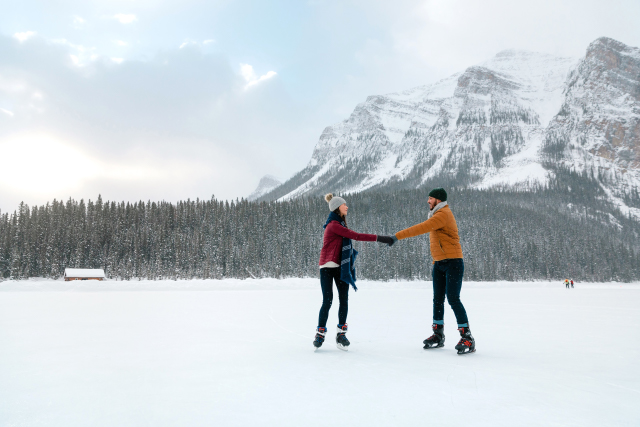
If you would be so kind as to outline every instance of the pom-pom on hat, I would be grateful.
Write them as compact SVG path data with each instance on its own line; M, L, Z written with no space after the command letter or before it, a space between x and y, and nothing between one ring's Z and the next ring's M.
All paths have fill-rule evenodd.
M446 201L447 199L447 195L446 191L442 188L436 188L432 190L431 190L429 194L429 197L433 197L441 201Z
M326 195L325 194L325 199L329 205L329 211L333 211L340 207L343 204L347 202L342 198L338 196L334 196L332 195L334 194L330 193Z

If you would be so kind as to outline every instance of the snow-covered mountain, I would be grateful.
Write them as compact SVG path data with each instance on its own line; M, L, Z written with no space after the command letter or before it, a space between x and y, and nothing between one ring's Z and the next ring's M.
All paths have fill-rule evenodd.
M307 167L263 198L268 199L289 198L325 192L354 192L383 187L409 188L435 184L486 187L547 182L553 176L555 168L563 166L578 171L593 171L612 177L606 182L611 194L621 195L630 189L640 187L640 50L607 38L599 38L588 47L585 57L577 59L517 50L503 51L487 61L435 83L402 92L370 97L357 106L349 118L324 130Z
M548 159L578 171L585 171L595 176L601 181L610 198L617 201L624 207L621 198L640 189L640 49L627 46L610 38L600 38L590 45L585 56L570 73L565 84L563 102L559 112L554 116L546 130L543 152Z
M251 201L256 200L275 189L283 183L273 176L269 175L265 175L260 181L257 188L246 198Z

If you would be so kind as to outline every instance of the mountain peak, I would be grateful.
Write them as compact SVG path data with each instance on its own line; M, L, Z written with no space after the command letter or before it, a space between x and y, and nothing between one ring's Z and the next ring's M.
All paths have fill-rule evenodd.
M251 201L259 199L262 196L266 194L282 184L282 182L275 177L271 175L264 175L261 179L256 189L246 198Z
M588 46L585 58L588 60L594 60L602 62L608 68L619 68L623 57L630 58L635 61L640 60L640 49L634 47L628 46L621 42L607 37L600 37L593 42Z
M540 55L547 55L536 52L526 50L518 49L507 49L497 53L494 57L514 58L515 57L526 57Z
M630 48L623 43L611 38L607 37L601 37L591 42L587 49L587 53L588 52L599 49L608 49L618 51L623 51Z

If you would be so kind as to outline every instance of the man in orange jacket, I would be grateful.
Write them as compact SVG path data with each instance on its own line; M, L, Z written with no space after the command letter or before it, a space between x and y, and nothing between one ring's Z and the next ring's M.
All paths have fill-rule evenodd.
M470 331L466 311L460 299L460 293L464 270L463 255L459 239L457 224L452 212L447 203L447 192L442 188L435 188L429 194L428 203L430 208L429 217L426 221L403 230L395 234L395 238L398 240L430 233L430 248L433 261L433 269L432 273L433 281L433 335L424 341L424 349L443 347L445 339L443 331L444 325L444 301L446 297L456 317L461 338L455 348L460 355L475 352L475 341Z

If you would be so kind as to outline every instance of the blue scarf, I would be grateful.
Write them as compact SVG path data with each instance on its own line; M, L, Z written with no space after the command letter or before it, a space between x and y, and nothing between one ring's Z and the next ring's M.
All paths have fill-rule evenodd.
M355 262L358 252L353 248L351 239L343 237L342 240L342 247L340 267L340 279L353 287L356 292L357 288L355 284L356 280ZM338 221L342 226L346 227L346 224L340 216L334 212L331 212L323 228L326 228L331 221Z

